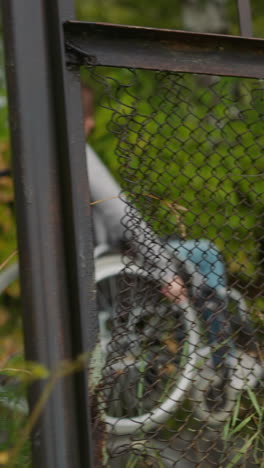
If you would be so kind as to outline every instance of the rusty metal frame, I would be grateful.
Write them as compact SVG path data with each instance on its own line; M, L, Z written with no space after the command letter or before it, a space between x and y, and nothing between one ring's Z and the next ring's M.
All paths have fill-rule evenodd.
M173 30L148 28L100 23L69 21L64 24L65 41L66 45L68 66L93 65L144 69L219 75L239 77L264 78L264 40L234 36L195 33Z
M85 153L85 146L80 95L80 80L78 72L66 70L64 40L62 26L63 22L74 17L74 0L27 0L26 4L20 0L3 0L1 4L3 20L12 151L13 172L14 176L20 271L22 295L24 332L26 356L27 360L40 362L52 372L66 360L75 360L79 355L93 350L97 337L97 319L94 306L93 253L90 204ZM58 380L38 422L34 427L32 436L33 466L40 468L76 468L93 466L87 369ZM29 399L31 409L38 402L46 383L37 382L30 389Z

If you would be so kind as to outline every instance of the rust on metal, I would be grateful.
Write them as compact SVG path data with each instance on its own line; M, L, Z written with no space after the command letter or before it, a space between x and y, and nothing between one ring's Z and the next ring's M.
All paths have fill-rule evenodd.
M253 78L264 78L264 67L263 63L264 51L264 40L234 36L198 33L174 30L137 27L111 24L72 21L64 23L64 26L68 66L93 65L132 68L219 75L224 76L237 76Z

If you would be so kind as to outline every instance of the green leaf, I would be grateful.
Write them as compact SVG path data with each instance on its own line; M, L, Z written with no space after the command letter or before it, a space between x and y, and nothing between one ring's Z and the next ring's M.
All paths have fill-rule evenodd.
M232 418L232 426L233 428L236 424L240 408L241 397L241 393L240 393L234 408L234 410Z
M250 422L254 415L253 413L252 415L251 415L245 419L233 429L230 433L230 437L239 432Z
M251 446L253 442L259 434L257 433L256 433L248 440L247 440L245 444L240 448L238 452L233 458L230 463L225 467L227 468L233 468L241 459L245 454L247 451Z
M229 440L230 432L231 419L229 419L225 425L223 431L223 436L222 436L224 441L228 441Z
M259 416L262 417L263 413L263 409L262 411L257 400L256 396L252 390L247 386L246 390L255 409Z

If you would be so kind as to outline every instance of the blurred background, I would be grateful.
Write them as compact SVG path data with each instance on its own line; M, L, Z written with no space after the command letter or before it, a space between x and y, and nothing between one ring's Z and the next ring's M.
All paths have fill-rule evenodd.
M77 19L88 21L97 21L154 27L180 29L184 30L239 35L237 4L236 0L158 0L76 0ZM1 297L0 302L0 364L5 362L6 357L22 349L22 340L19 293L19 285L16 283L9 287ZM14 210L14 197L12 177L0 177L0 264L16 249L16 232ZM2 34L0 34L0 171L11 167L11 156L8 123L8 109L5 78ZM114 146L113 137L105 132L105 118L103 112L98 111L97 120L97 129L94 133L92 140L93 145L113 173L117 178L117 162L112 156ZM254 37L263 37L264 23L264 4L262 0L251 0ZM245 250L241 251L237 262L227 258L229 262L229 267L237 273L254 275L254 267L250 259L245 258ZM253 210L250 214L253 218L248 220L250 224L254 223L254 212L259 215L259 206L253 204ZM256 248L261 256L263 254L264 247L258 243ZM263 310L263 305L259 299L258 308L258 316ZM197 237L200 233L191 233ZM255 251L253 258L259 253ZM248 191L248 185L243 189Z

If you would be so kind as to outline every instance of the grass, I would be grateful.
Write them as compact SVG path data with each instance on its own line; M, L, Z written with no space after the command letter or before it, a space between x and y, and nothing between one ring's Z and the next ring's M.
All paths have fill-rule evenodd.
M6 409L0 408L2 415L0 419L3 425L0 430L6 439L5 443L0 445L0 463L7 468L11 468L22 467L31 468L30 435L42 412L58 380L59 380L81 370L86 364L89 357L89 353L82 354L74 361L65 361L60 363L55 370L51 373L43 366L37 363L23 362L16 368L10 366L1 370L2 375L11 376L16 376L17 380L17 391L7 390L5 396L9 398L10 403L15 402L25 396L25 390L27 386L37 380L42 379L46 381L44 388L35 406L28 417L24 416L19 412ZM7 417L3 418L3 411L7 411ZM20 392L23 388L23 394Z
M220 466L220 468L232 468L238 465L237 464L250 455L253 457L255 463L262 468L264 467L264 461L263 457L264 447L264 429L263 425L264 419L264 403L253 390L246 386L247 401L246 404L247 410L247 415L238 416L245 412L244 401L242 405L242 394L240 394L238 398L232 414L224 426L222 436L224 443L224 453L228 453L228 451L234 452L232 458L225 464ZM235 441L243 442L240 447L234 448Z
M125 468L141 468L149 466L155 468L166 468L161 456L159 452L155 447L153 443L148 443L148 446L145 445L147 441L141 440L143 441L132 443L130 449L132 449L132 453L130 454L126 463Z
M12 467L17 468L32 468L31 455L31 446L29 438L21 439L27 420L26 416L16 409L10 409L0 404L0 436L1 440L0 445L0 466L4 466L6 468ZM22 396L24 396L22 390L22 383L15 391L10 389L6 391L5 395L8 399L9 403L13 403L15 405ZM23 442L15 456L11 458L12 452L17 445L22 439Z

